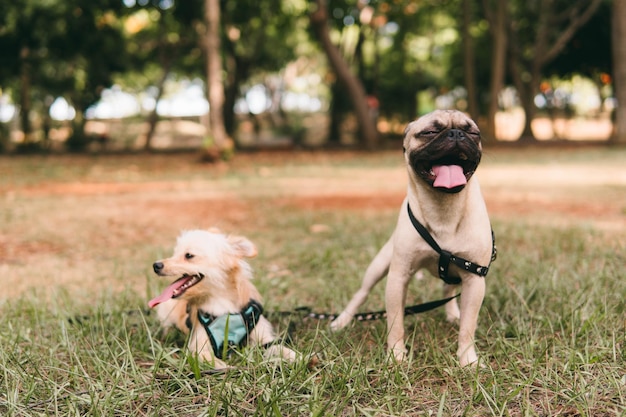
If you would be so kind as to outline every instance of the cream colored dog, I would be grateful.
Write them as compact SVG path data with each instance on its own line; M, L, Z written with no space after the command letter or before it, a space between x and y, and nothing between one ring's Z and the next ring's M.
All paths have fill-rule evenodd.
M456 300L448 302L445 307L448 321L460 320L457 353L461 366L477 363L478 357L473 344L479 311L485 294L485 275L491 258L495 250L488 215L478 182L473 175L480 161L482 153L480 133L475 123L463 113L456 111L435 111L407 125L404 138L404 154L409 178L407 195L401 210L395 231L366 270L361 287L338 318L330 325L335 331L346 326L366 299L370 291L384 276L388 276L385 295L388 331L387 344L396 359L403 360L406 354L403 320L407 287L412 276L422 268L445 279L444 294L451 297L457 283L461 283L460 310ZM441 257L417 231L413 219L422 225L446 254Z
M276 337L272 325L262 314L260 294L251 282L252 271L245 259L256 256L257 250L253 243L241 236L228 236L214 229L185 231L179 237L172 257L157 261L153 265L154 272L160 276L177 277L161 294L149 301L149 307L157 309L157 315L163 326L174 326L189 335L188 348L202 360L213 363L216 368L227 368L223 355L230 346L248 343L266 348L266 354L292 361L296 359L296 352L276 343Z

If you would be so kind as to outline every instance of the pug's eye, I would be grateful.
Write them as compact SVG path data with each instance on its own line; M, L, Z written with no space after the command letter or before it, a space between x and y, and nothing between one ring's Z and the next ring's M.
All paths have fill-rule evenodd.
M185 254L185 259L189 260L190 259L194 258L194 254L188 253Z
M480 132L476 127L469 123L464 126L463 131L467 134L473 136L480 136Z
M480 132L477 130L469 130L471 131L466 131L466 134L470 136L475 139L479 139L480 137Z

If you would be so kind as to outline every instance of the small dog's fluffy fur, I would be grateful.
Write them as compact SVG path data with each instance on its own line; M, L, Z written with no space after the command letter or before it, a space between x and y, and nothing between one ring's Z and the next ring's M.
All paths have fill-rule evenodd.
M251 282L252 274L251 268L245 259L256 256L257 250L254 244L243 236L228 236L215 229L209 230L194 230L183 232L179 237L172 257L155 262L152 267L158 276L176 277L176 281L165 289L161 294L150 301L149 305L156 308L158 318L163 326L168 327L173 325L189 336L188 348L191 352L197 354L200 359L212 363L217 368L229 367L225 362L215 357L207 333L197 317L198 310L217 316L238 313L252 300L262 303L260 293ZM266 318L262 316L248 336L248 345L264 346L275 341L276 336L272 326ZM296 360L296 352L279 344L272 344L266 351L267 355L281 357L289 361ZM188 317L191 323L191 331L187 326Z

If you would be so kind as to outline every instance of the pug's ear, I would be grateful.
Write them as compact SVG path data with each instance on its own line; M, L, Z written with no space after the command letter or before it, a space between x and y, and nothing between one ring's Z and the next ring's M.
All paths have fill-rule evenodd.
M246 238L242 236L229 236L228 241L235 250L240 257L245 257L250 258L255 257L258 253L256 246L252 242Z

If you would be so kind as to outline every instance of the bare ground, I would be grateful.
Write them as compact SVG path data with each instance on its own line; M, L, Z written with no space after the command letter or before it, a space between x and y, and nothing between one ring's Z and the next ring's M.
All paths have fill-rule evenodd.
M257 215L268 212L258 208L262 205L301 211L334 210L375 213L397 210L404 196L406 180L400 156L397 164L375 164L380 155L351 153L274 153L238 155L231 165L204 166L196 163L194 157L187 154L169 155L135 155L116 160L114 156L98 159L71 157L35 160L3 159L0 174L11 180L0 182L3 217L0 221L0 272L3 284L0 288L0 301L34 292L48 295L60 291L90 299L95 295L127 289L146 291L151 259L167 253L180 229L216 225L230 231L245 234L262 230L266 223ZM493 221L523 221L532 226L588 227L623 248L626 242L626 159L614 156L600 163L585 161L584 151L574 151L575 159L555 155L555 162L526 163L523 155L514 157L516 163L508 163L511 151L495 151L481 164L478 174ZM44 172L38 176L27 170L27 166L36 171L46 164L77 170L81 175L63 174L51 181ZM386 153L383 157L393 161L395 153Z

